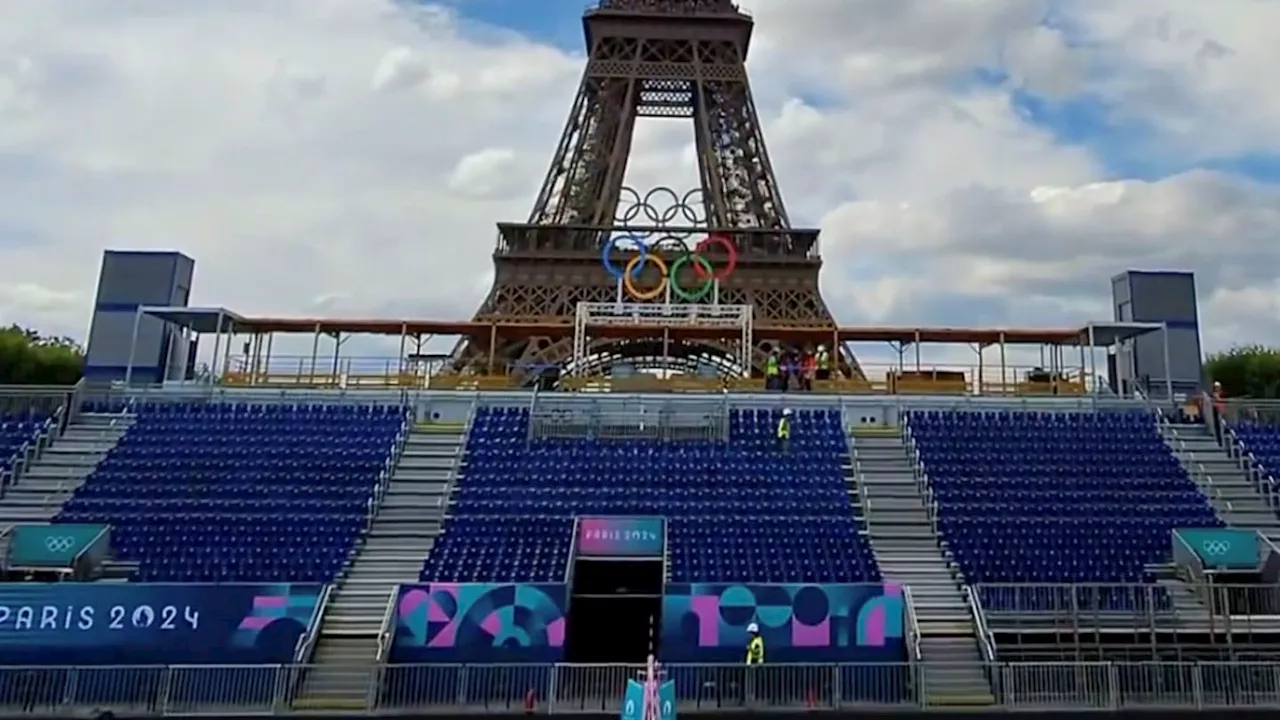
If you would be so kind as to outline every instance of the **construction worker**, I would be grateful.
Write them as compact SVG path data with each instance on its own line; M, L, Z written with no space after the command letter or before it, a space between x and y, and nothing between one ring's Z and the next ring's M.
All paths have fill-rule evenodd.
M746 649L746 665L762 665L764 662L764 653L765 649L763 639L760 635L758 624L751 622L747 628L749 638Z
M770 352L765 364L765 368L766 390L776 390L780 381L780 364L778 354L776 350Z
M791 433L791 422L792 410L786 407L783 411L778 423L776 431L779 447L785 452L789 450L789 446Z
M813 388L813 383L816 377L817 361L815 353L806 351L801 361L800 380L800 390L811 391Z
M819 345L816 358L816 378L819 380L829 380L831 376L831 358L829 353L824 345Z

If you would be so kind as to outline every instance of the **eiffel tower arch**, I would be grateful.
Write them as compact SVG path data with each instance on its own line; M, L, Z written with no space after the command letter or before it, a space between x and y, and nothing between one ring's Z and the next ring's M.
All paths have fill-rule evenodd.
M619 284L601 264L605 246L619 237L654 244L669 264L676 259L666 251L681 244L690 250L711 235L729 240L736 252L736 269L698 302L752 306L756 328L836 328L835 322L819 291L818 229L792 228L765 144L745 67L754 22L728 0L604 0L582 16L588 59L565 127L530 215L525 223L499 223L493 286L474 317L477 322L572 322L579 302L611 303L621 299ZM630 190L623 183L638 118L686 118L693 125L700 188ZM654 359L671 367L718 364L729 372L760 374L769 351L790 346L784 337L757 336L750 342L750 368L732 368L743 353L729 341L596 340L590 350L601 361ZM573 353L573 338L567 333L556 337L491 337L493 347L479 339L463 340L453 352L454 368L479 372L495 365L515 370L565 365ZM721 265L729 260L726 249L709 243L700 254ZM636 285L651 287L660 280L654 266L642 268ZM845 374L860 374L853 356L843 353L840 365ZM692 284L693 268L687 264L672 280ZM621 270L629 256L618 252L613 263Z

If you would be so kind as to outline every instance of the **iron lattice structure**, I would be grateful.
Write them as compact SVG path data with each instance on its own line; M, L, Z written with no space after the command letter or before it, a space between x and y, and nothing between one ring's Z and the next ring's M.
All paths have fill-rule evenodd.
M494 285L476 314L476 321L564 321L566 332L561 336L496 338L493 350L479 337L459 344L453 356L456 369L483 372L498 367L520 372L564 365L573 354L573 321L578 304L618 301L618 283L600 265L604 244L621 235L659 243L682 239L689 248L710 233L730 238L739 252L736 269L705 302L754 306L756 328L836 327L819 290L818 230L791 227L763 137L745 67L754 22L727 0L605 0L582 16L589 57L567 123L529 218L523 224L499 224ZM682 194L663 187L642 194L623 186L636 121L644 117L687 118L693 125L701 187ZM651 341L593 341L591 349L602 365L624 358L653 361L655 348L662 347L670 367L688 369L714 357L741 357L733 341L666 344L656 338ZM787 346L785 338L756 336L751 357L754 372L759 373L770 350ZM843 357L842 370L857 372L853 357ZM715 262L716 250L703 253ZM661 281L642 277L641 284Z

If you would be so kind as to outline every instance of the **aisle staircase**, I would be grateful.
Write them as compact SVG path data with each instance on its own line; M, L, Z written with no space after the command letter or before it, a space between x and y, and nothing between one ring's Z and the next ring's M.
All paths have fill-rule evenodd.
M445 515L449 495L465 445L466 426L460 423L416 425L408 436L383 499L363 543L344 577L336 583L323 614L310 666L295 708L315 710L357 710L368 706L371 673L378 661L393 595L400 584L418 583L420 570L439 533Z
M66 502L134 423L133 415L84 413L72 420L60 437L55 438L6 491L0 502L0 527L23 523L44 523L52 519Z
M935 531L922 487L900 426L855 427L850 433L850 445L854 468L853 479L861 496L872 547L885 579L908 586L920 637L919 653L924 692L930 706L977 707L993 705L995 701L986 673L986 665L979 648L973 613L960 576L943 554L941 540Z
M1233 458L1220 446L1212 433L1203 425L1176 424L1161 422L1159 428L1164 440L1200 489L1208 498L1218 515L1232 527L1256 530L1274 541L1280 541L1280 518L1267 503L1237 459Z

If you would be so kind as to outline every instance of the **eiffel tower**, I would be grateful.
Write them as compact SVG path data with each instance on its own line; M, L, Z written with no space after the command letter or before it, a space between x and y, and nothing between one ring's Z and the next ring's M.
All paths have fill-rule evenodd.
M729 0L602 0L582 16L588 59L567 123L528 221L521 224L499 223L493 286L475 316L475 322L565 322L566 332L558 337L496 336L492 356L485 338L460 341L453 354L453 367L483 373L491 366L526 375L529 369L562 366L572 356L572 322L579 302L615 302L619 284L601 265L603 245L620 236L685 239L688 247L711 234L730 239L739 254L736 269L705 302L753 306L756 328L835 328L835 322L819 292L818 230L792 228L765 145L744 65L755 23ZM701 187L684 193L665 188L637 191L623 185L638 117L687 118L693 127ZM661 350L667 359L698 363L709 357L731 358L737 355L727 342L594 341L590 351L609 358L651 358ZM754 374L760 375L770 350L790 347L785 337L764 338L757 331L751 355ZM853 356L842 353L840 368L845 374L860 374ZM728 261L727 253L712 247L701 253L710 260Z

